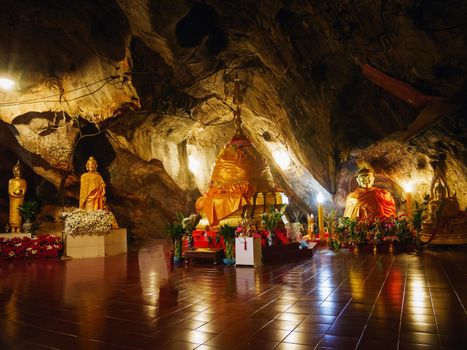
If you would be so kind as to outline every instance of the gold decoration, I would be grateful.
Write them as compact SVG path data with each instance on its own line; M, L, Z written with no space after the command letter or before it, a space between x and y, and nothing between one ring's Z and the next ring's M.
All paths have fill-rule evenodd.
M24 202L24 199L27 188L27 184L25 180L21 178L22 173L22 169L19 160L13 168L13 172L14 178L9 180L8 189L10 204L9 223L11 227L11 231L12 233L20 231L22 220L20 213L18 209Z
M79 208L87 210L99 210L104 209L105 201L105 183L100 175L97 171L97 162L94 157L90 156L86 164L86 168L88 172L83 174L80 179L81 186L80 189L80 193Z

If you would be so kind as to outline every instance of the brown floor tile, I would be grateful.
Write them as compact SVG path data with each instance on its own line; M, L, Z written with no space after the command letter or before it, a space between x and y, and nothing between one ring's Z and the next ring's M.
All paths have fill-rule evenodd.
M345 337L329 335L325 335L322 340L319 344L322 347L329 347L339 349L354 349L358 341L358 337Z
M198 344L202 344L216 336L216 333L202 332L203 331L193 330L181 335L174 338L177 340Z
M256 350L260 349L269 350L275 349L279 343L279 342L263 339L249 338L246 342L241 344L236 350Z
M319 335L311 333L305 332L293 331L282 341L285 343L290 343L315 346L320 341L323 336L324 335Z
M299 344L285 343L281 343L273 350L312 350L315 348L312 346Z
M397 341L395 342L388 342L385 340L381 339L363 338L359 344L357 348L359 350L397 350Z
M401 331L404 332L413 332L432 333L436 333L437 331L436 324L431 323L415 322L403 322L401 325Z
M439 340L438 335L434 333L412 332L403 332L401 331L400 337L400 341L404 343L425 344L436 346L439 346Z
M394 349L400 340L400 349L462 349L467 341L467 318L463 310L467 302L467 290L463 266L467 266L467 248L447 248L410 254L363 254L356 256L345 251L321 251L311 259L301 262L263 266L258 269L240 269L215 265L179 266L170 271L164 257L157 260L151 252L158 251L169 257L168 247L155 240L139 250L117 257L63 261L56 259L39 259L28 261L0 261L0 349L158 349L311 349L346 349L389 349Z
M291 331L280 329L265 328L256 333L254 333L254 337L256 338L269 340L273 341L280 342L291 333L289 332Z
M313 333L314 334L324 334L329 329L331 325L330 324L310 323L306 321L303 321L299 326L294 329L296 331Z
M198 344L190 343L174 340L172 340L164 345L164 350L190 350L195 349L200 345Z
M288 321L278 320L274 320L270 322L263 328L267 329L275 329L291 331L295 329L300 323L299 321Z

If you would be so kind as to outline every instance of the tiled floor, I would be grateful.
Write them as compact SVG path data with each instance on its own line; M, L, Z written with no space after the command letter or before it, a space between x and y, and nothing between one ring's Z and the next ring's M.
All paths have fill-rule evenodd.
M253 269L206 265L175 268L172 272L167 261L167 249L157 240L135 252L110 258L62 261L56 260L0 261L0 349L235 349L465 349L467 345L467 248L427 250L420 254L381 255L365 254L356 256L345 251L335 252L322 250L311 260Z

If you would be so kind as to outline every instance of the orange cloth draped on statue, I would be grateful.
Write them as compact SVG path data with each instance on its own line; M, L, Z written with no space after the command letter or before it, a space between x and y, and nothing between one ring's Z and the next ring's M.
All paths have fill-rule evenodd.
M196 204L196 208L203 211L211 224L216 225L221 220L227 217L241 208L245 205L251 204L250 199L255 192L248 184L240 184L236 185L233 185L227 190L224 185L223 189L212 189L203 196L204 197L199 198Z
M396 209L394 200L391 194L386 189L372 187L368 188L358 188L347 196L346 207L344 215L346 217L362 219L366 218L385 217L396 216Z
M105 183L99 173L95 172L86 172L81 177L80 199L79 208L87 210L100 210L104 208L105 194Z
M211 226L216 225L222 220L246 205L250 205L251 199L255 193L274 191L275 188L271 173L264 160L248 139L242 135L234 137L231 142L227 144L216 161L212 174L210 186L204 195L197 200L196 207L197 211L205 214Z

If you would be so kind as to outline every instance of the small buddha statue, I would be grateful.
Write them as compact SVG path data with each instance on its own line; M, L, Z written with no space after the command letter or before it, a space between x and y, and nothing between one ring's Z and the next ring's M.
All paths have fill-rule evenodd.
M97 162L93 156L90 156L86 164L86 170L89 171L83 174L80 179L80 189L79 208L84 209L89 211L94 210L100 210L104 209L105 199L105 183L101 176L97 171Z
M463 244L467 243L467 234L465 229L467 226L467 212L462 210L455 195L449 197L449 189L440 181L434 188L431 193L432 199L428 202L427 215L422 225L421 239L423 243L442 244Z
M346 205L343 217L356 218L360 220L368 218L396 216L396 211L395 202L391 194L386 190L381 188L373 187L374 179L374 175L369 169L363 168L358 171L356 178L359 187L348 195L346 201Z
M460 207L458 202L455 198L447 196L447 190L444 185L440 181L434 189L433 194L433 199L429 201L428 206L428 216L427 221L433 223L437 222L439 219L456 215L460 211Z
M307 230L307 235L311 238L309 239L313 238L314 232L315 219L313 213L309 213L311 214L307 214L307 225L308 223Z
M25 180L21 178L22 172L21 166L19 160L13 168L13 176L15 177L9 180L8 189L10 204L9 222L11 229L11 233L20 232L22 220L20 213L18 209L24 202L24 198L27 188L27 184Z

